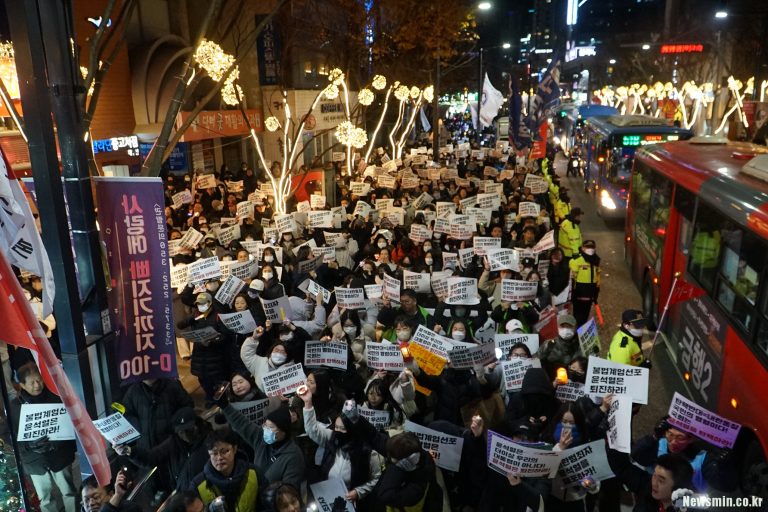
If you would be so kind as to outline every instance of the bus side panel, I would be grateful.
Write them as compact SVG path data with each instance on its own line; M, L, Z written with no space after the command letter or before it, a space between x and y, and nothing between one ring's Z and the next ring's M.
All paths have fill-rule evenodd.
M764 453L768 453L768 415L763 398L762 391L768 378L768 371L733 330L729 327L727 341L725 345L724 362L721 379L719 401L717 410L719 414L739 423L755 432L762 445ZM733 408L732 399L737 400Z

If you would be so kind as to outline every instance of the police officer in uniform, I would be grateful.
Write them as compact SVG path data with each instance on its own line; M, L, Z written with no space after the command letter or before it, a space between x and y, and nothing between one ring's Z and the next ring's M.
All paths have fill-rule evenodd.
M574 207L571 211L561 223L559 227L558 238L559 247L563 250L564 256L566 261L574 257L578 256L579 250L582 244L582 234L579 226L583 212L579 207Z
M576 320L576 326L579 327L587 322L593 303L597 303L600 286L600 257L596 255L596 243L592 240L586 240L582 245L577 254L568 262L573 282L572 294L573 314Z
M635 310L625 310L622 315L622 324L620 330L613 336L608 352L607 359L611 361L623 364L635 366L642 366L650 368L650 362L644 358L641 346L642 339L646 322L641 311Z

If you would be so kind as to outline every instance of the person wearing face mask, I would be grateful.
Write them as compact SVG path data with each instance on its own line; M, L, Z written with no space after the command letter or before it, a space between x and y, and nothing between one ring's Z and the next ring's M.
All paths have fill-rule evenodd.
M376 284L376 267L374 261L366 259L361 262L361 272L364 285L369 285Z
M263 267L266 264L271 266L277 264L278 264L276 256L274 249L270 247L266 247L262 254L262 260L259 265Z
M542 362L542 366L554 380L558 368L565 366L577 356L583 356L578 339L576 335L575 318L571 315L565 314L561 314L557 316L558 332L558 337L551 340L541 345L538 352L538 356Z
M264 284L264 288L260 295L266 300L273 300L286 295L284 286L280 282L273 266L269 265L264 265L261 270L261 278Z
M263 379L266 374L276 369L285 364L290 362L284 343L279 341L275 342L271 341L273 337L265 333L272 328L269 320L265 326L258 326L251 335L244 342L240 353L243 363L253 376L255 382L261 392L265 392Z
M573 281L572 299L573 309L573 314L577 322L575 326L579 327L587 322L593 303L597 303L600 287L600 258L596 253L596 243L592 240L586 240L583 244L578 255L569 261L569 265Z
M218 318L218 308L214 308L213 296L209 293L204 292L197 295L195 301L195 311L193 315L177 324L178 328L182 331L189 329L196 330L211 328L217 332L216 337L200 342L196 342L192 353L190 370L197 378L206 395L206 401L211 402L216 386L220 383L227 380L230 372L230 354L234 351L232 347L233 339L225 334L226 329L220 322Z
M611 361L634 366L644 366L649 367L650 362L645 360L642 349L642 339L646 323L641 311L635 310L625 310L622 314L622 318L621 327L612 338L607 356L607 359Z
M360 434L350 419L342 415L337 416L333 422L333 428L325 428L316 420L311 393L306 391L298 396L304 401L303 415L305 431L310 439L324 450L320 468L320 479L341 478L347 489L345 499L359 506L361 502L368 496L380 478L383 459Z
M579 207L574 207L565 219L561 222L558 235L558 244L564 255L566 261L570 260L570 258L578 256L582 243L582 234L579 226L583 212Z
M323 297L321 293L313 297L311 294L307 293L304 299L293 296L289 297L289 301L293 312L293 324L307 332L308 335L314 339L318 336L325 326L327 316L325 308L323 305Z
M295 486L300 487L306 476L306 467L303 453L291 435L291 414L287 405L283 405L267 414L262 426L253 423L230 404L224 394L221 399L217 402L233 431L241 437L254 451L254 465L267 481L264 485L274 482L281 481Z
M382 334L382 338L392 342L396 340L405 341L409 341L410 337L420 324L432 330L435 325L435 319L429 312L418 304L416 291L410 289L406 289L401 291L400 300L400 307L396 309L392 308L389 299L382 299L382 305L377 320L384 328ZM409 338L405 340L400 340L401 333ZM401 321L402 326L398 328L397 321Z

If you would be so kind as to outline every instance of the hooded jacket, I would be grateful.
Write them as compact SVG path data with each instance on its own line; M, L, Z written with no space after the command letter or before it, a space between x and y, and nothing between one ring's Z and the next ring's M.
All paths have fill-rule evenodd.
M520 392L511 396L507 408L506 419L512 422L519 419L531 417L537 419L544 415L548 420L553 417L559 407L559 403L555 396L555 391L545 370L541 368L529 368L524 377Z
M151 387L141 381L130 386L123 397L122 403L125 408L125 416L137 429L142 434L135 445L146 450L158 445L173 434L171 418L176 411L183 407L194 407L194 402L178 380L164 379L158 379Z

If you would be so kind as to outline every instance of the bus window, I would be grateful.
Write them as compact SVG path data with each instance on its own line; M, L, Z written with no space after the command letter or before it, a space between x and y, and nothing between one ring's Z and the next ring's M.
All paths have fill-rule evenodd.
M718 277L717 299L747 331L751 331L755 320L755 304L759 287L759 277L762 273L765 262L766 247L751 233L739 228L722 232L724 242Z
M694 225L694 233L690 248L689 271L703 288L709 292L713 290L714 281L720 254L722 235L722 214L700 201Z
M651 186L650 181L651 170L643 164L638 163L635 167L635 171L632 186L632 205L634 209L635 219L646 221L649 215L650 197Z
M664 177L652 171L651 176L650 191L650 223L652 231L656 237L662 238L665 236L667 227L669 222L669 216L672 186L670 181Z
M629 148L620 147L616 148L612 148L608 156L606 175L607 180L617 186L626 186L629 182L631 173L633 156L634 150Z
M691 235L695 202L695 195L678 184L675 191L675 196L674 205L680 216L680 234L678 243L681 250L686 256L689 254L689 246L691 239Z

